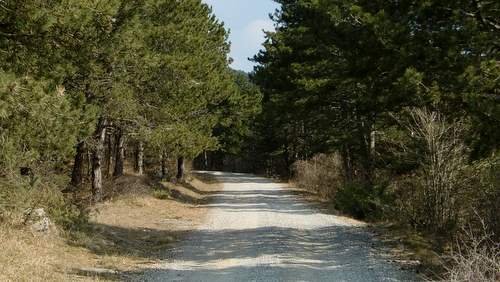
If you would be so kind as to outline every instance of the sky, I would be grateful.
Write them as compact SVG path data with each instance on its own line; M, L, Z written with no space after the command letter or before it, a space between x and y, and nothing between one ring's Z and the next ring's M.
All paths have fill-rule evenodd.
M231 52L231 56L234 60L232 68L249 72L253 70L254 63L247 59L255 56L262 47L264 40L264 34L262 30L270 31L274 30L273 22L269 18L269 14L274 12L280 6L271 0L201 0L214 8L213 11L218 18L223 21L226 28L230 30Z

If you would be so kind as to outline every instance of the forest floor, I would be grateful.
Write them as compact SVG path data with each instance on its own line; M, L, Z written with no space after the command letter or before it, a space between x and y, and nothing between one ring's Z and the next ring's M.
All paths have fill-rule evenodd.
M0 259L0 281L105 281L128 280L124 273L132 273L139 270L142 266L160 261L164 251L170 245L183 239L188 231L194 229L202 223L208 210L200 205L203 201L205 194L219 189L217 183L208 183L198 179L190 179L187 183L180 185L165 182L155 188L148 178L129 175L116 180L113 187L105 187L109 190L119 189L118 193L111 192L111 199L92 208L89 224L77 232L66 233L61 231L44 234L31 232L25 228L16 228L8 225L0 226L0 248L2 252Z

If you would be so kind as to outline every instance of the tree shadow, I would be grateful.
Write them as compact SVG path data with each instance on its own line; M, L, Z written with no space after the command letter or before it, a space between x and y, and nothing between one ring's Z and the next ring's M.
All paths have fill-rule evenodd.
M372 235L359 227L333 226L306 230L291 228L270 227L236 230L201 230L192 232L180 243L169 249L156 253L155 257L165 262L138 271L122 272L115 275L121 279L141 281L170 281L176 277L183 277L190 281L254 281L259 273L259 279L266 277L274 279L282 277L294 277L293 281L418 281L415 275L399 270L398 266L389 262L381 254L387 251ZM108 233L120 233L139 238L155 232L159 235L173 235L168 232L149 230L126 229L110 226L99 226ZM131 255L124 250L114 254ZM134 253L136 257L142 253ZM149 253L145 258L151 258Z
M90 251L99 254L108 254L160 261L161 263L154 265L145 265L143 269L115 273L114 279L132 281L256 281L367 281L420 281L413 272L399 270L400 266L392 262L385 256L389 251L373 234L361 227L337 225L307 228L308 224L299 224L300 228L293 228L274 226L251 228L212 230L208 228L190 231L170 231L140 228L136 229L99 224L92 226L110 245L102 249L88 247ZM206 196L204 206L224 212L239 213L249 212L282 213L293 215L307 215L320 214L321 205L312 204L296 198L296 191L272 188L266 190L261 184L254 190L248 188L247 184L258 183L274 183L270 180L256 178L249 175L224 174L217 177L220 182L234 184L223 191L211 193ZM293 216L295 220L308 218ZM244 189L239 190L240 184L244 185Z
M277 183L276 181L265 177L257 176L252 174L246 173L234 173L214 171L194 171L190 172L197 177L199 177L208 183L213 183L217 182L228 183L253 184Z
M189 190L200 195L211 195L216 194L221 192L219 191L204 191L199 189L188 182L184 182L177 184ZM207 184L209 184L210 183L203 181L205 180L199 180ZM217 182L212 182L215 183L219 183ZM198 179L200 179L199 177Z
M86 227L80 231L88 238L92 238L91 242L84 240L71 240L68 244L86 248L93 253L99 255L113 255L125 257L145 259L156 259L163 258L163 254L164 250L169 248L172 244L177 242L186 237L189 231L173 231L145 228L128 228L117 226L95 223L89 223Z
M178 189L165 187L166 190L167 188L170 194L170 198L178 202L195 205L200 205L208 203L208 200L204 198L197 198L182 192Z

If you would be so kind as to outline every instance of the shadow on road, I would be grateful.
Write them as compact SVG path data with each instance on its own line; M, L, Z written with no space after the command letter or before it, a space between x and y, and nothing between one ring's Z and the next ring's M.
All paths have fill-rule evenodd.
M119 255L160 259L162 263L155 266L148 266L142 271L119 272L120 280L155 281L182 281L184 277L191 281L253 281L257 278L261 281L275 281L284 277L291 278L285 281L417 281L414 274L398 271L399 266L388 262L383 256L387 251L373 235L361 227L337 225L305 228L306 223L292 221L292 228L278 226L280 222L271 221L268 226L256 228L239 228L231 229L227 227L212 229L208 228L192 231L180 242L169 249L154 253L135 252L131 253L126 248L120 251ZM230 214L236 218L253 213L262 214L263 217L281 215L277 218L292 217L297 220L326 216L319 211L320 207L297 199L298 192L274 187L267 189L265 184L272 184L272 180L241 174L223 174L217 176L218 181L231 184L222 191L207 195L209 207L223 214ZM147 243L149 238L178 238L187 234L154 230L132 229L125 229L112 226L100 225L99 229L116 241L116 234L128 234L124 237L145 238L143 242ZM124 243L117 240L115 244ZM241 227L237 222L235 227Z
M171 271L175 270L179 276L196 277L196 272L202 272L206 281L224 281L225 277L229 278L240 277L241 273L250 273L268 271L274 277L279 277L285 272L287 277L291 272L297 277L301 277L302 273L309 273L313 270L318 277L330 277L333 282L336 275L339 279L344 278L346 274L359 272L368 273L373 272L374 278L380 271L380 266L374 258L374 246L370 242L374 239L358 227L341 227L337 226L310 230L301 230L290 228L269 227L252 229L211 231L207 230L196 231L187 236L186 241L193 242L182 246L182 250L174 248L166 252L149 253L135 252L140 246L132 248L115 249L116 254L126 256L143 257L147 259L155 258L167 261L188 257L189 259L179 264L171 264L167 263L163 266L145 270L147 274L136 272L121 272L114 275L119 280L126 278L130 280L140 279L138 275L156 277L170 277ZM176 237L184 234L137 229L125 229L112 226L100 225L100 229L118 244L126 246L127 242L119 241L134 238L146 238L143 243L148 244L148 238L169 237ZM120 239L110 234L128 234L126 238ZM89 276L100 276L102 274L89 272ZM256 260L262 260L262 264L255 264ZM109 274L105 273L101 276L109 278ZM105 251L110 254L109 250Z

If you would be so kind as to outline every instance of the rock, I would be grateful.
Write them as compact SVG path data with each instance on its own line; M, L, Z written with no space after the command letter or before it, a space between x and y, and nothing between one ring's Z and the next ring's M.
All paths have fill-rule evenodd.
M30 229L34 231L35 232L46 233L51 230L52 223L50 219L43 208L38 208L36 209L29 209L24 212L24 224L30 227Z

